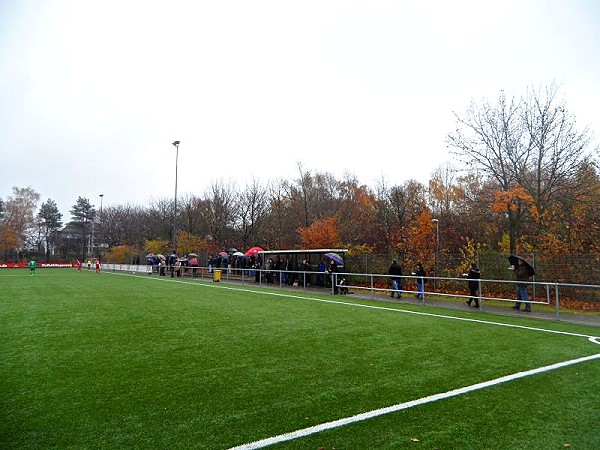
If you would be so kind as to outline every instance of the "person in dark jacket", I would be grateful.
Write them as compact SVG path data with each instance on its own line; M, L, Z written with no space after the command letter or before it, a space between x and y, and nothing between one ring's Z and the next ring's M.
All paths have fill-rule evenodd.
M391 297L393 298L395 293L397 293L398 298L401 298L401 294L402 284L401 280L402 272L401 267L394 258L388 270L388 274L391 275L392 288L391 293Z
M416 299L424 299L424 285L426 282L426 273L421 263L417 263L415 271L413 275L417 276L416 282L417 284L417 290Z
M334 294L338 294L338 287L337 278L338 266L336 262L332 259L330 262L329 270L328 271L330 275L331 283L332 288L333 286L333 290Z
M472 263L468 274L465 274L468 280L468 285L470 298L466 302L470 308L472 302L474 302L474 307L479 308L479 280L481 277L480 271L476 264L477 263Z
M529 281L530 275L529 269L525 263L522 259L518 259L517 263L514 267L514 272L516 280L518 281L517 286L517 301L511 309L520 310L521 301L525 301L525 312L531 312L531 304L529 300L527 289L527 282Z

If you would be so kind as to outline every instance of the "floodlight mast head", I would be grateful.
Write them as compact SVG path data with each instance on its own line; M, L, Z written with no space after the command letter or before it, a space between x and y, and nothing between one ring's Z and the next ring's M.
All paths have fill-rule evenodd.
M180 141L175 141L171 144L177 147L180 143Z

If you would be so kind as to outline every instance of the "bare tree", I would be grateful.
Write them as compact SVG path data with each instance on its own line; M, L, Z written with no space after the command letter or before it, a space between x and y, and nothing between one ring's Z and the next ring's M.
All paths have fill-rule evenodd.
M544 89L529 89L521 110L521 118L525 132L522 152L510 155L518 181L532 197L539 214L541 217L560 192L573 187L571 182L577 175L585 153L591 139L589 127L585 127L582 131L578 131L575 117L567 109L565 99L558 99L559 87L555 82ZM585 189L586 185L578 187Z
M458 194L456 186L457 173L460 171L450 163L446 163L433 171L430 177L429 184L429 190L428 201L433 215L438 218L450 215L455 208Z
M302 205L304 222L303 225L308 228L311 222L309 212L309 206L312 202L310 196L311 192L312 178L310 171L304 171L301 163L298 163L299 179L298 177L297 183L299 190L300 195L297 196L301 201Z
M239 193L237 202L238 204L236 224L243 247L250 247L258 243L261 229L265 221L268 209L268 193L267 188L261 185L259 181L253 178L246 186L244 190Z
M515 253L517 240L527 223L525 218L545 220L545 213L556 201L559 194L573 188L573 183L591 140L591 134L588 127L578 132L575 117L567 110L565 101L558 98L559 85L553 83L544 89L530 89L522 100L508 100L502 91L496 105L484 100L479 106L473 102L463 117L456 114L457 129L446 138L448 143L467 166L478 171L496 182L500 191L509 192L517 188L521 189L531 198L535 208L535 216L531 215L520 200L507 205L505 213L509 232L510 252ZM537 226L538 233L543 233L543 227ZM584 185L578 189L587 189Z
M264 244L266 248L293 248L292 245L299 241L296 230L302 223L302 218L298 221L296 215L292 213L291 188L289 182L281 178L279 181L272 182L268 188L269 206L267 219L264 227Z
M317 172L313 174L309 171L304 171L300 162L298 165L299 172L299 176L293 183L289 184L289 195L292 209L295 211L295 216L302 219L297 225L307 227L316 220L333 216L338 214L342 199L344 196L342 182L338 181L331 173L323 172ZM347 179L351 179L351 175L346 175Z
M102 217L100 218L102 230L103 241L107 244L109 248L119 245L130 244L125 241L125 238L123 232L123 223L122 219L123 211L122 212L123 207L119 205L114 206L104 206L102 213Z
M235 188L233 184L222 181L215 181L204 195L203 202L206 207L205 214L210 239L218 246L231 245L234 238L233 227L236 214L235 194L234 196Z
M205 200L191 194L187 194L181 198L178 208L179 212L178 223L180 224L180 228L185 231L196 236L203 237L208 233L208 227L204 216L204 212L206 209Z
M496 181L500 190L507 192L514 188L514 183L519 179L514 161L521 161L523 157L523 148L521 144L524 133L521 118L522 105L520 101L513 99L508 100L502 90L497 103L493 104L484 99L479 105L472 101L463 117L455 113L456 123L456 131L447 135L447 142L450 147L454 148L454 152L467 168L476 170ZM515 252L520 223L520 216L512 209L507 206L506 213L507 223L509 231L510 251Z
M405 247L406 230L410 223L416 219L426 207L426 189L422 184L414 180L408 180L404 184L390 186L383 178L378 184L375 193L375 197L373 217L379 230L378 248L382 251L390 251Z
M152 199L148 207L145 212L144 233L147 239L154 240L159 239L169 240L171 243L173 239L172 232L172 216L174 209L174 203L173 199L160 198L158 199Z

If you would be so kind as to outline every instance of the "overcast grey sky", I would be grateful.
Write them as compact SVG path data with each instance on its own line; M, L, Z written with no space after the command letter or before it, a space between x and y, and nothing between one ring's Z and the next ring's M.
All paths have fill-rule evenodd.
M145 204L148 199L174 196L175 149L170 143L180 139L178 194L201 193L215 180L236 181L242 189L252 177L263 180L297 176L300 161L305 170L330 172L341 178L346 171L372 187L381 179L398 185L411 178L425 182L433 170L451 160L444 137L455 128L453 111L464 112L471 99L496 98L502 88L509 95L523 95L528 87L561 83L561 92L582 128L587 124L600 136L600 3L594 0L408 1L347 0L257 1L0 0L0 199L10 195L12 186L35 188L43 198L55 200L68 222L68 212L80 194L99 207L99 194L104 194L103 205Z

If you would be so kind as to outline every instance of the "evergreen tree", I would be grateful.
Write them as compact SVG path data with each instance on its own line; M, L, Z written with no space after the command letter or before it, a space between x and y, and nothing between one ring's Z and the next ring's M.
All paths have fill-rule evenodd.
M80 231L80 239L82 260L85 259L86 249L86 244L91 235L91 224L94 218L96 212L93 205L90 204L89 199L79 196L75 205L71 208L70 212L72 216L72 220L71 224ZM90 241L89 251L91 254L92 250Z
M40 229L40 234L44 242L45 246L46 262L49 262L50 258L50 251L51 245L57 246L57 232L62 226L62 214L60 213L56 204L53 200L49 199L44 203L42 204L38 213L37 218Z

